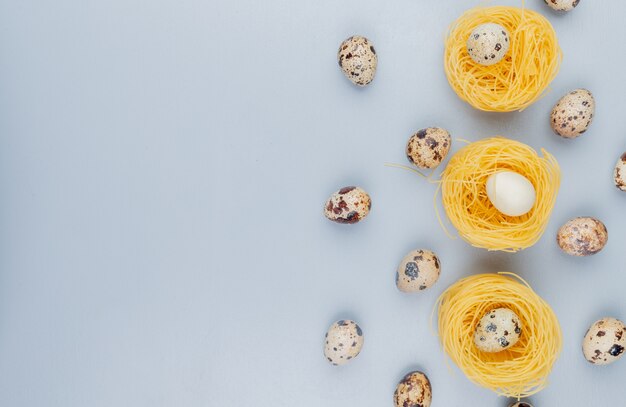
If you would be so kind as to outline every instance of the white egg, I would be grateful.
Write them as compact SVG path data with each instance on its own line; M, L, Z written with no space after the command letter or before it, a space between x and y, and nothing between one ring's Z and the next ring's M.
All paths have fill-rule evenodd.
M489 176L486 183L486 190L488 198L498 211L505 215L512 216L520 216L529 212L534 205L536 198L536 193L535 189L529 180L523 176L515 172L509 171L502 171Z

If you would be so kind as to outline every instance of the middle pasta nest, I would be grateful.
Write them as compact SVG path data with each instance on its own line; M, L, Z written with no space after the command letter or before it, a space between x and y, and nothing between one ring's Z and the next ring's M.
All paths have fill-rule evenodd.
M464 240L476 247L492 250L515 252L532 246L539 240L545 230L555 203L560 184L560 170L556 159L543 149L541 157L530 147L520 142L500 137L493 137L469 144L457 152L450 160L441 177L440 185L442 196L442 204L449 219ZM527 178L536 190L536 202L529 212L520 216L507 216L496 209L487 196L486 183L488 176L503 171L513 171Z

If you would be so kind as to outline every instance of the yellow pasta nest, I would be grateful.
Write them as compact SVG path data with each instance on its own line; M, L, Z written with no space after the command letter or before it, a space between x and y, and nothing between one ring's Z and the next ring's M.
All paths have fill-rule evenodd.
M473 246L486 249L513 252L532 246L540 239L548 223L556 198L560 184L560 170L556 159L542 148L543 157L539 156L531 147L520 142L500 137L493 137L469 144L457 152L450 160L441 177L440 185L444 210L461 237ZM493 206L486 193L486 180L492 174L506 170L515 172L527 178L535 188L536 194L535 204L527 214L515 217L504 215Z
M561 351L562 343L560 326L554 313L548 304L532 290L526 282L512 273L476 275L462 279L450 286L440 297L437 303L438 319L438 333L445 352L472 382L505 396L519 398L526 397L536 393L546 387L548 376ZM520 318L521 333L519 341L508 349L495 353L482 352L473 344L474 332L481 317L491 310L502 307L510 309Z
M503 112L522 110L540 98L558 72L562 57L562 52L559 46L555 31L547 19L538 13L528 9L502 6L474 8L466 12L452 25L445 43L444 67L449 83L459 97L479 110ZM467 40L474 27L486 23L496 23L506 28L510 34L510 49L502 61L490 66L483 66L473 61L467 50Z

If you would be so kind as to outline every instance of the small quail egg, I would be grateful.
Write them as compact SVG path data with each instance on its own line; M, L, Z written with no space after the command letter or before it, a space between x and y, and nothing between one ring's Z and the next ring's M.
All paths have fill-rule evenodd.
M428 377L423 373L419 371L413 371L404 376L404 377L398 384L394 393L394 405L397 407L417 406L424 407L430 407L432 400L432 388Z
M570 11L574 9L579 3L580 0L544 0L547 5L554 10L559 11Z
M626 152L621 155L621 156L616 165L614 171L614 180L616 187L623 191L626 191Z
M591 92L585 89L577 89L570 92L559 100L553 108L550 119L552 128L556 133L562 137L570 139L576 138L585 132L589 127L595 114L595 100Z
M525 402L517 402L515 403L510 405L510 407L534 407L530 404Z
M436 127L432 127L420 130L413 135L409 140L406 147L406 154L409 161L418 167L424 169L432 169L437 167L445 158L448 153L451 146L451 135L444 129Z
M509 171L503 171L492 174L487 178L486 187L487 195L490 201L499 212L509 216L520 216L529 212L535 204L536 196L535 188L529 180L523 176L515 172Z
M371 208L371 201L370 197L361 187L349 186L340 189L331 195L327 201L324 208L324 214L330 220L339 223L351 224L359 222L368 215Z
M590 217L579 217L568 221L559 230L557 236L557 242L560 248L566 253L573 256L587 256L595 254L602 250L608 241L608 232L605 225L598 219Z
M377 67L377 55L373 45L367 38L361 36L355 35L343 41L339 48L338 55L338 63L346 77L353 83L359 86L364 86L370 83L374 78Z
M326 334L325 340L324 353L327 360L334 365L343 365L357 356L360 352L364 343L363 332L357 323L351 320L339 320L331 325Z
M623 356L626 345L626 327L623 322L614 318L606 317L593 323L584 336L582 346L584 357L591 363L598 365L606 365L614 362Z
M473 61L479 64L487 66L493 65L501 61L505 56L509 49L510 44L509 40L510 36L506 28L496 23L486 23L478 26L472 31L467 41L467 46L468 52Z
M440 263L438 257L430 250L419 249L409 252L402 260L396 272L396 283L397 287L400 291L408 293L417 292L428 288L435 284L439 277L440 273Z
M491 353L498 352L509 348L517 343L520 337L521 329L519 317L511 310L507 308L497 308L484 315L480 320L476 328L474 336L474 342L478 349L482 351Z

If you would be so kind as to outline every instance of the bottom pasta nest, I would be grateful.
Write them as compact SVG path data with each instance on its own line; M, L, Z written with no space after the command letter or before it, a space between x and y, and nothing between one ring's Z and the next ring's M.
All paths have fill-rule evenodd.
M461 279L446 289L437 301L438 327L438 334L445 352L471 381L504 396L518 398L527 397L538 392L546 387L549 374L560 353L562 344L561 332L558 320L549 305L523 280L514 274L505 272L496 274L480 274ZM490 311L500 307L508 308L518 315L522 329L519 341L508 349L495 353L482 352L474 345L474 332L481 317Z

